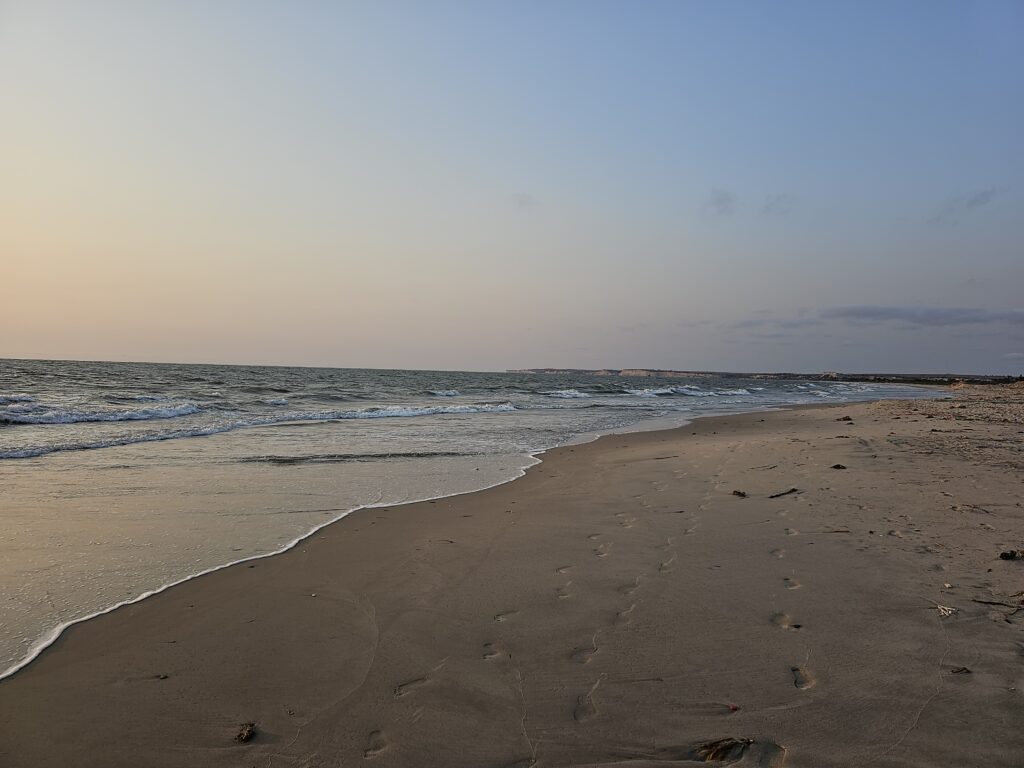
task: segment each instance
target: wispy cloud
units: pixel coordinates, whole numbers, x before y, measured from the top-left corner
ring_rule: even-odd
[[[821,319],[817,317],[784,318],[762,317],[757,317],[737,322],[728,327],[738,329],[747,329],[769,327],[788,329],[793,329],[809,327],[821,324]]]
[[[1003,355],[1002,358],[1010,360],[1024,360],[1024,352],[1011,352]]]
[[[764,202],[761,207],[761,214],[768,216],[784,216],[789,214],[792,210],[794,202],[792,198],[785,194],[771,194],[766,197]]]
[[[820,311],[820,318],[846,320],[869,324],[887,323],[894,322],[918,326],[940,327],[947,326],[1002,324],[1024,325],[1024,311],[1015,310],[995,311],[977,308],[882,306],[863,305],[830,308]]]
[[[1024,330],[1024,310],[991,310],[980,308],[964,308],[858,305],[833,307],[815,310],[803,309],[787,316],[765,311],[754,312],[752,317],[723,326],[722,330],[741,330],[753,334],[770,330],[777,332],[790,332],[838,323],[843,323],[855,326],[889,326],[895,328],[948,328],[947,333],[973,338],[985,336],[1013,339],[1014,331],[1007,328]]]
[[[965,215],[988,205],[996,198],[1000,191],[995,188],[988,188],[955,197],[943,204],[928,220],[932,223],[945,223],[956,222]]]
[[[714,189],[705,204],[705,209],[711,216],[731,216],[735,214],[737,202],[736,197],[732,192],[722,189]]]
[[[540,207],[541,203],[540,200],[530,193],[521,192],[513,195],[513,201],[516,207],[522,210],[532,210]]]

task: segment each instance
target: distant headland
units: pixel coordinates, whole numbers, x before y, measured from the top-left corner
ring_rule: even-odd
[[[1007,376],[945,374],[899,374],[822,372],[818,373],[766,372],[735,372],[689,371],[637,368],[621,369],[530,368],[526,369],[509,369],[508,373],[551,374],[580,374],[601,376],[645,377],[668,378],[723,378],[779,380],[830,381],[943,385],[960,383],[983,384],[1004,384],[1021,381],[1023,377]]]

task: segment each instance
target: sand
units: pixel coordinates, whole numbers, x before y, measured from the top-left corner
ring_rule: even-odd
[[[969,388],[952,401],[887,402],[704,419],[678,430],[609,436],[590,444],[553,450],[520,480],[486,491],[430,502],[359,512],[323,530],[285,554],[219,571],[72,628],[33,664],[0,684],[0,764],[7,768],[59,766],[458,766],[717,765],[772,766],[1012,766],[1024,764],[1024,562],[998,559],[1000,551],[1024,547],[1021,483],[1024,394],[1017,389]]]

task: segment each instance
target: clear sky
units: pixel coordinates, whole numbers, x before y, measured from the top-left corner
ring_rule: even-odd
[[[254,2],[0,0],[0,357],[62,358],[478,369],[545,366],[771,370],[1023,372],[1024,351],[1024,2],[1004,2],[546,2]]]

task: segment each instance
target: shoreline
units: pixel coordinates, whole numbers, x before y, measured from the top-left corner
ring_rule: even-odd
[[[582,433],[561,444],[522,455],[523,459],[531,462],[520,468],[516,475],[486,486],[393,504],[377,503],[359,505],[315,526],[278,549],[244,557],[207,568],[116,603],[108,607],[60,624],[48,632],[32,645],[27,655],[0,673],[0,683],[14,676],[27,667],[56,642],[71,627],[97,618],[127,606],[135,604],[173,588],[224,569],[248,562],[284,554],[326,527],[334,524],[357,512],[384,507],[394,508],[482,492],[521,479],[532,468],[544,462],[540,457],[554,450],[575,445],[585,445],[610,436],[650,432],[669,432],[683,428],[697,420],[794,409],[838,407],[843,403],[810,403],[722,413],[706,413],[688,414],[681,423],[670,427],[657,426],[647,429],[638,428],[647,421],[660,421],[665,418],[639,421],[614,431]]]
[[[209,567],[83,616],[60,624],[49,631],[30,647],[28,654],[4,670],[0,670],[0,683],[24,669],[56,642],[67,629],[110,613],[123,607],[137,603],[172,588],[223,569],[251,561],[272,557],[285,553],[326,527],[338,522],[356,512],[383,507],[397,508],[403,506],[481,492],[522,478],[528,470],[543,462],[541,456],[554,450],[570,446],[588,444],[610,436],[652,432],[669,432],[683,428],[697,420],[718,418],[758,413],[810,408],[839,407],[847,403],[823,402],[773,406],[714,413],[686,412],[681,423],[671,426],[657,425],[645,429],[643,425],[652,422],[657,424],[673,417],[642,420],[611,431],[581,433],[560,444],[522,455],[523,459],[531,462],[520,468],[516,475],[486,486],[407,501],[397,504],[374,503],[359,505],[319,524],[277,549],[248,556]],[[935,387],[919,386],[923,389],[935,390]],[[857,402],[879,402],[875,401],[852,401]]]
[[[1012,621],[987,621],[983,600],[956,596],[958,589],[991,601],[1010,594],[1016,563],[981,566],[1020,509],[1010,501],[1020,486],[989,457],[980,465],[963,460],[964,444],[939,452],[928,441],[981,438],[981,424],[946,401],[876,401],[702,418],[674,429],[613,434],[548,450],[520,478],[481,490],[400,505],[365,507],[323,525],[284,552],[226,566],[70,627],[30,664],[0,683],[0,753],[11,766],[82,765],[321,765],[373,760],[382,765],[594,765],[626,760],[633,766],[691,759],[701,743],[731,734],[744,765],[936,765],[955,753],[1008,766],[1024,744],[998,725],[1021,707],[1019,691],[997,684],[1016,669]],[[935,472],[957,508],[985,504],[991,532],[935,512]],[[982,744],[942,731],[954,711]],[[892,732],[887,751],[858,745],[857,735]],[[238,723],[256,722],[256,738],[243,745],[232,744]],[[929,601],[956,606],[956,615],[941,620]],[[925,702],[911,729],[903,713],[914,701]],[[936,430],[924,412],[963,428]],[[956,677],[944,667],[956,663],[975,672]],[[814,725],[824,718],[839,730],[825,733]],[[836,408],[853,415],[853,423],[834,419]],[[982,478],[986,499],[970,497]],[[867,694],[874,702],[869,712],[857,707]],[[930,650],[946,639],[941,659]]]

